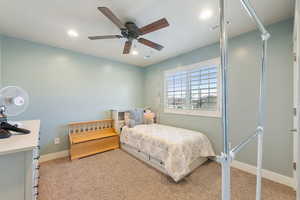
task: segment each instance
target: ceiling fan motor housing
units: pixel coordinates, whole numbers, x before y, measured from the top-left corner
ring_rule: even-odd
[[[105,7],[98,7],[98,10],[114,24],[118,27],[121,32],[121,35],[113,35],[95,36],[87,37],[91,40],[112,39],[117,39],[126,38],[127,40],[124,45],[123,54],[129,54],[132,46],[133,44],[133,40],[137,40],[137,42],[149,47],[155,49],[159,51],[165,48],[161,45],[141,37],[140,36],[162,29],[168,26],[169,26],[169,24],[166,18],[163,18],[144,26],[140,28],[133,22],[132,21],[128,21],[124,24],[109,8]]]
[[[130,40],[137,39],[140,35],[141,34],[138,27],[137,27],[135,23],[131,22],[126,22],[125,25],[126,29],[121,29],[121,33],[123,37],[128,38]]]

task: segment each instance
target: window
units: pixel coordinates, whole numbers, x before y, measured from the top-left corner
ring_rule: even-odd
[[[220,103],[220,73],[220,59],[214,59],[187,66],[178,68],[171,70],[165,72],[165,102],[164,111],[169,113],[188,114],[199,115],[215,117],[220,117],[220,110],[221,112]]]

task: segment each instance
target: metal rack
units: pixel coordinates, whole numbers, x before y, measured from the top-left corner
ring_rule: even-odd
[[[231,149],[229,140],[228,123],[228,82],[227,78],[228,70],[228,49],[227,44],[228,42],[226,24],[227,26],[226,11],[226,4],[227,0],[219,0],[220,22],[220,41],[221,63],[222,85],[222,117],[223,139],[223,151],[220,156],[217,157],[217,161],[221,163],[222,169],[222,200],[231,200],[230,189],[230,166],[231,162],[235,159],[235,155],[245,147],[249,143],[255,139],[258,138],[257,165],[256,200],[261,200],[261,187],[262,165],[263,138],[264,132],[265,93],[266,77],[267,55],[267,42],[271,35],[269,33],[266,29],[257,15],[254,9],[248,0],[239,0],[248,14],[255,23],[257,27],[261,33],[262,47],[262,58],[260,73],[260,82],[259,105],[259,117],[257,127],[254,134],[244,140],[238,145]]]

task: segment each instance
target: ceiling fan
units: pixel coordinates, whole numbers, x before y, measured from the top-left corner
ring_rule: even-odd
[[[164,48],[163,46],[141,37],[140,36],[153,32],[166,27],[170,25],[169,24],[165,17],[159,20],[140,28],[134,23],[129,21],[124,24],[120,21],[120,20],[109,8],[105,7],[98,7],[98,10],[116,25],[121,31],[121,35],[113,35],[95,36],[87,37],[91,40],[108,39],[115,39],[126,38],[127,40],[125,43],[124,47],[123,54],[129,54],[132,46],[133,40],[137,40],[140,43],[149,47],[160,51]]]

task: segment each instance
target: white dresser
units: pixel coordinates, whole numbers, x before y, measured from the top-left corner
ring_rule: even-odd
[[[22,121],[23,126],[21,127],[31,130],[31,133],[27,135],[14,135],[7,139],[0,139],[0,199],[7,200],[34,200],[38,198],[38,191],[39,169],[38,161],[39,157],[39,140],[40,120],[33,120],[31,121]]]

